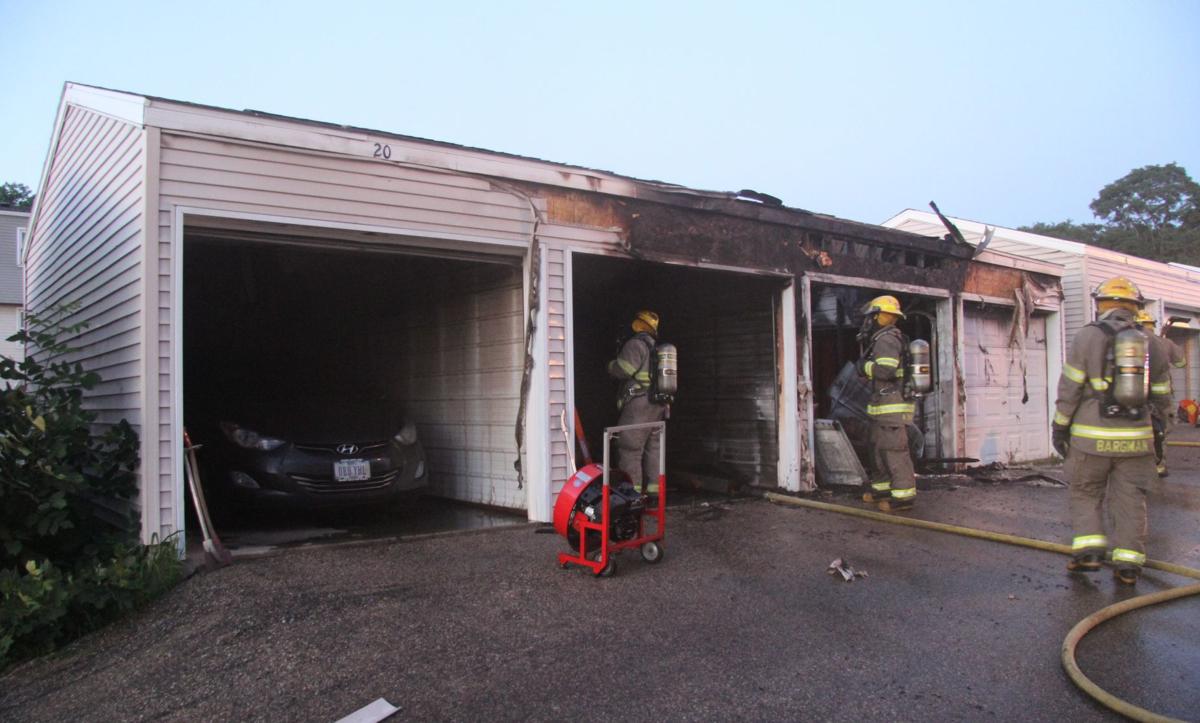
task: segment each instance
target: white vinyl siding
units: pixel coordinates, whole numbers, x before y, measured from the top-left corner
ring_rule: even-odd
[[[140,433],[141,410],[140,344],[142,216],[144,179],[142,130],[131,124],[73,106],[67,106],[53,162],[39,200],[38,219],[27,257],[27,306],[32,312],[45,312],[59,304],[73,302],[81,304],[69,321],[87,323],[89,327],[70,342],[79,350],[71,356],[104,380],[86,395],[84,404],[98,415],[98,422],[105,426],[126,418]]]
[[[0,303],[0,355],[19,361],[24,357],[24,348],[18,343],[5,340],[19,330],[21,321],[21,306]]]
[[[1046,339],[1046,317],[1035,316],[1031,319],[1025,340],[1026,380],[1022,385],[1021,353],[1009,340],[1013,309],[969,304],[964,307],[964,376],[966,396],[966,456],[977,458],[983,463],[997,462],[1010,463],[1050,457],[1049,435]],[[1029,397],[1022,401],[1025,392]]]
[[[549,486],[552,494],[556,494],[574,470],[571,469],[567,436],[574,427],[573,415],[568,411],[569,402],[567,334],[566,295],[568,286],[566,282],[566,253],[562,248],[544,248],[547,284],[545,290],[547,306],[546,337],[548,345],[547,366],[546,371],[549,375],[548,399],[549,405],[548,411],[550,459],[550,473]]]

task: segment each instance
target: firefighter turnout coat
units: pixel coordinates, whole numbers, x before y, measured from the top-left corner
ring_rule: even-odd
[[[905,369],[902,362],[907,344],[903,333],[894,325],[887,325],[875,332],[871,338],[869,346],[859,363],[859,370],[871,381],[871,396],[867,411],[872,421],[879,424],[905,426],[913,421],[915,405],[912,400],[906,400],[903,393]]]
[[[1110,457],[1133,457],[1153,454],[1153,431],[1149,406],[1153,406],[1155,415],[1170,420],[1172,397],[1168,360],[1161,345],[1147,343],[1150,357],[1150,383],[1148,405],[1137,419],[1126,416],[1107,417],[1102,412],[1109,389],[1113,382],[1113,364],[1109,356],[1111,337],[1099,324],[1107,324],[1114,333],[1134,326],[1134,314],[1124,309],[1114,309],[1102,315],[1098,321],[1081,329],[1073,341],[1059,381],[1054,426],[1058,428],[1069,427],[1071,448],[1090,455]]]

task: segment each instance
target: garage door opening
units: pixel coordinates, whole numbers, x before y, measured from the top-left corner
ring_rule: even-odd
[[[933,379],[936,390],[941,375],[938,364],[936,299],[926,296],[853,286],[815,283],[811,286],[811,363],[813,381],[814,417],[821,419],[835,419],[840,422],[866,469],[870,469],[868,450],[868,424],[865,407],[869,390],[856,376],[853,367],[865,348],[858,337],[864,318],[863,308],[873,298],[886,294],[897,297],[906,316],[897,323],[908,339],[924,339],[930,343]],[[942,450],[950,446],[943,443],[939,422],[941,418],[940,395],[935,393],[918,398],[914,429],[910,434],[910,446],[918,460],[943,457]]]
[[[675,344],[679,357],[679,393],[667,426],[668,481],[695,489],[729,492],[750,485],[776,487],[779,452],[775,308],[782,286],[780,279],[579,254],[572,256],[574,401],[585,427],[590,448],[599,456],[604,427],[617,424],[617,381],[607,375],[606,366],[631,332],[630,321],[639,309],[651,309],[660,315],[660,339]]]
[[[527,506],[512,464],[523,354],[522,279],[520,265],[363,250],[348,246],[309,247],[266,235],[233,239],[191,228],[185,238],[183,292],[184,422],[196,443],[205,486],[224,511],[237,510],[238,524],[295,519],[309,525],[328,514],[342,526],[361,518],[374,526],[420,494],[491,508],[519,510]]]

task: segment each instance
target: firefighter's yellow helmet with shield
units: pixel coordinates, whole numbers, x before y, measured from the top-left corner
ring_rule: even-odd
[[[657,313],[647,310],[641,310],[637,312],[631,326],[635,332],[644,331],[656,336],[659,324],[659,317]]]
[[[905,318],[899,301],[896,297],[889,295],[884,295],[875,298],[868,302],[863,308],[864,314],[870,316],[879,313],[886,313]]]
[[[1092,293],[1093,299],[1097,301],[1108,300],[1133,302],[1140,307],[1145,303],[1145,299],[1136,284],[1128,278],[1122,277],[1112,277],[1100,283]]]

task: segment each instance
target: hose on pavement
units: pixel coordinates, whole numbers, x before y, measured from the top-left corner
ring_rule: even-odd
[[[1177,720],[1157,714],[1127,702],[1105,691],[1090,680],[1079,667],[1075,659],[1075,650],[1078,643],[1087,633],[1105,621],[1136,609],[1185,597],[1200,594],[1200,583],[1140,596],[1108,606],[1086,617],[1073,627],[1062,644],[1062,663],[1068,676],[1080,689],[1105,706],[1134,720],[1160,722]],[[769,492],[764,496],[772,502],[838,513],[906,526],[932,530],[1069,555],[1073,551],[1066,545],[990,531],[893,515],[842,505],[828,503]],[[1200,580],[1200,570],[1155,560],[1146,560],[1145,567]]]

